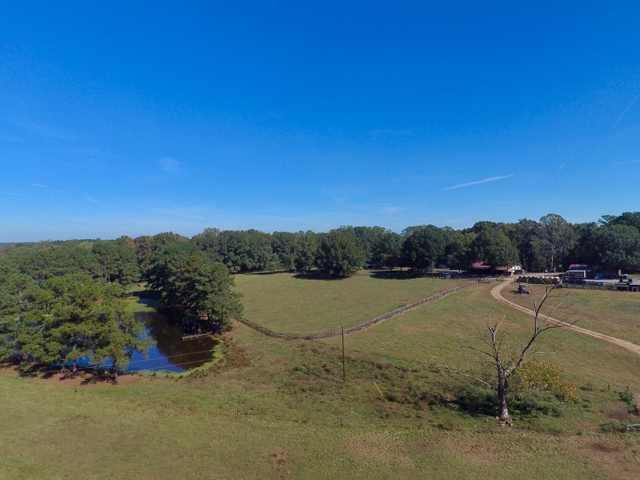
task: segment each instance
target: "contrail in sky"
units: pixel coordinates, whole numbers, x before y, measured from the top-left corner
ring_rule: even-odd
[[[486,183],[503,179],[508,178],[515,176],[515,174],[511,174],[509,175],[492,177],[477,181],[468,183],[460,184],[441,189],[441,191],[445,191],[450,190],[467,187],[476,185]]]
[[[613,129],[620,122],[623,117],[634,105],[640,97],[640,95],[637,95],[629,104],[625,109],[620,115],[616,121],[612,126],[611,129]]]

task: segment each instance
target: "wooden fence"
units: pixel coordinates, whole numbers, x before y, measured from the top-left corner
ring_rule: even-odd
[[[441,298],[486,280],[480,279],[439,293],[404,306],[388,313],[357,325],[344,329],[344,334],[350,334],[378,324],[384,321],[404,313],[409,310]],[[276,338],[289,339],[297,339],[312,340],[338,337],[342,335],[342,330],[329,331],[312,333],[288,333],[276,332],[256,323],[244,318],[237,320],[247,326],[265,335]]]

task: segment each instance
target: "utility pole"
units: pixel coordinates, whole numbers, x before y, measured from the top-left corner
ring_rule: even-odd
[[[343,373],[343,383],[346,383],[346,373],[345,354],[344,334],[344,327],[342,327],[342,353]]]

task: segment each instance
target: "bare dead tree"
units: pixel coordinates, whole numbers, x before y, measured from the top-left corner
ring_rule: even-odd
[[[540,335],[553,329],[560,328],[573,324],[554,319],[548,315],[542,313],[542,308],[549,299],[556,286],[555,284],[545,284],[545,294],[538,300],[534,300],[534,311],[533,332],[524,346],[516,349],[508,338],[499,331],[506,317],[506,315],[496,321],[489,315],[484,315],[477,311],[484,321],[489,335],[489,339],[479,339],[484,344],[481,348],[462,344],[462,348],[471,350],[479,353],[488,359],[489,364],[496,370],[496,379],[486,379],[472,373],[452,369],[445,364],[445,370],[450,373],[458,374],[478,382],[495,391],[497,395],[498,417],[502,423],[511,423],[507,402],[507,396],[510,390],[511,381],[523,364],[527,355],[531,354],[533,346]],[[561,302],[552,308],[552,312],[557,311],[565,302]]]

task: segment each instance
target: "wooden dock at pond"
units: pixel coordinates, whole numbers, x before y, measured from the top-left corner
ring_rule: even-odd
[[[209,332],[205,333],[198,334],[183,336],[182,339],[183,341],[188,340],[190,340],[203,337],[206,336],[210,336],[214,334],[212,332]]]

